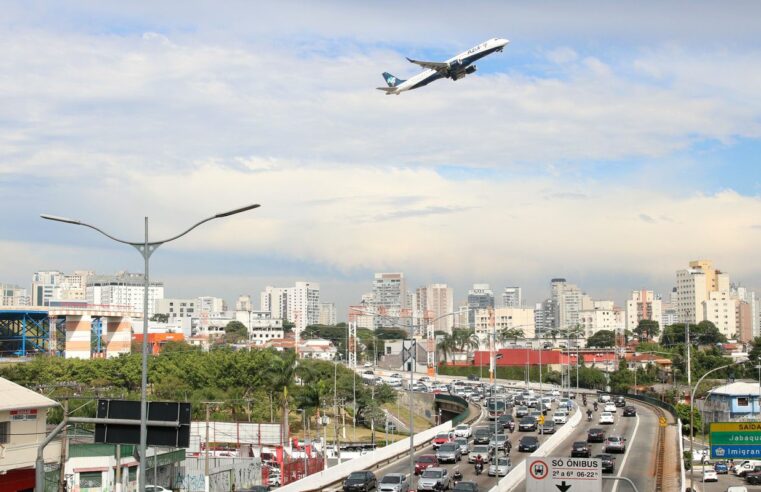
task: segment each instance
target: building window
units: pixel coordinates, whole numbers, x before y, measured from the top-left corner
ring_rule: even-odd
[[[740,406],[747,406],[749,405],[749,401],[748,397],[738,397],[737,401],[737,405]]]
[[[6,444],[10,442],[10,424],[9,420],[4,422],[0,422],[0,444]]]
[[[80,473],[79,481],[80,483],[80,488],[92,488],[101,489],[102,485],[102,477],[103,475],[101,471],[95,472],[84,472]]]

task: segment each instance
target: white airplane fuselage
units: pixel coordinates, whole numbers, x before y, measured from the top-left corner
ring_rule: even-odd
[[[449,78],[456,80],[476,71],[476,67],[472,64],[476,61],[486,56],[495,52],[501,52],[510,40],[499,38],[492,38],[469,49],[443,62],[446,66],[439,69],[427,69],[395,86],[383,89],[388,94],[400,94],[403,92],[422,87],[436,80],[443,78]]]

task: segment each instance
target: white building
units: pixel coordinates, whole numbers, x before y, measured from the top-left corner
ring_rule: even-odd
[[[382,327],[391,327],[409,324],[411,320],[409,315],[406,319],[402,319],[404,313],[410,311],[409,298],[403,273],[376,273],[374,276],[373,287],[373,305],[377,314],[374,318],[374,322],[375,328]]]
[[[623,327],[623,315],[621,310],[615,307],[613,301],[593,301],[592,305],[592,309],[586,309],[579,311],[579,325],[582,329],[586,339],[599,331],[604,330],[613,331],[617,333],[621,332]]]
[[[323,339],[307,339],[309,340],[304,340],[300,343],[298,352],[300,357],[330,361],[336,359],[337,349],[331,341]]]
[[[494,318],[491,320],[491,314],[489,309],[481,309],[476,311],[475,322],[475,332],[480,338],[485,339],[493,331],[492,322],[494,323],[497,332],[511,328],[516,328],[522,330],[524,338],[532,338],[536,337],[535,328],[534,308],[525,308],[503,307],[493,309]]]
[[[138,273],[120,272],[113,276],[105,276],[95,275],[89,278],[86,289],[88,304],[118,306],[124,306],[143,314],[144,292],[144,275]],[[148,292],[148,317],[153,316],[157,300],[164,298],[164,287],[162,282],[150,281]]]
[[[63,281],[63,273],[59,271],[38,271],[33,274],[31,300],[33,306],[44,306],[49,305],[49,301],[54,298],[54,290],[57,285]]]
[[[551,280],[551,298],[555,312],[554,313],[554,328],[556,328],[564,330],[575,327],[578,323],[579,312],[582,308],[582,293],[578,286],[567,283],[565,278],[556,278]]]
[[[732,299],[728,291],[709,292],[709,299],[703,301],[703,308],[702,319],[712,322],[719,330],[722,334],[731,339],[735,337],[737,330],[736,312],[735,305],[736,301]]]
[[[197,304],[197,299],[164,298],[156,300],[154,309],[154,313],[167,315],[168,319],[168,322],[173,323],[178,319],[187,318],[192,318],[197,317],[198,313]]]
[[[454,312],[453,290],[445,284],[431,284],[426,287],[426,307],[431,321],[436,320],[434,323],[434,330],[451,333],[455,320],[454,315],[449,314]]]
[[[522,307],[523,300],[522,299],[522,291],[521,287],[514,286],[512,287],[505,287],[502,296],[502,303],[503,307]]]
[[[210,296],[202,296],[197,298],[196,307],[197,305],[197,311],[200,312],[217,313],[226,311],[227,307],[224,299],[216,297]]]
[[[281,319],[287,319],[288,309],[287,289],[268,286],[264,290],[260,295],[260,311],[270,312],[272,318]]]
[[[295,324],[294,330],[298,333],[309,325],[313,325],[319,323],[320,307],[320,288],[318,283],[301,281],[303,282],[296,282],[294,287],[287,288],[287,319]]]
[[[632,291],[631,298],[626,301],[626,329],[630,330],[634,330],[638,325],[641,320],[650,320],[658,322],[659,326],[663,328],[662,317],[662,307],[661,300],[659,300],[652,290],[644,290]]]
[[[332,326],[336,324],[337,320],[335,304],[333,303],[320,303],[319,324],[323,325]]]
[[[467,326],[471,328],[471,329],[475,327],[475,314],[478,309],[487,309],[495,307],[494,293],[491,289],[489,284],[482,283],[473,284],[472,288],[468,291],[467,302]]]
[[[32,490],[35,485],[34,469],[38,446],[44,439],[47,434],[47,415],[50,408],[59,406],[57,402],[1,377],[0,380],[0,440],[0,490]],[[60,441],[56,440],[46,446],[43,453],[43,458],[46,464],[57,463],[60,458]],[[3,488],[3,484],[11,484],[9,489]]]
[[[240,295],[236,302],[236,308],[235,306],[236,311],[252,311],[253,307],[251,297],[248,295]]]
[[[681,323],[690,323],[694,324],[704,320],[704,310],[703,303],[709,300],[711,292],[730,291],[729,275],[714,268],[710,260],[697,260],[689,262],[689,268],[676,271],[676,286],[674,303]]]
[[[0,284],[0,306],[26,306],[30,305],[31,300],[26,289],[16,285],[6,284]]]

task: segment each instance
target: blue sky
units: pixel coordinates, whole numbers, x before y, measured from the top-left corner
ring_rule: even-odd
[[[761,6],[756,2],[534,2],[386,2],[376,5],[351,2],[199,2],[86,2],[6,2],[0,28],[0,185],[6,213],[0,227],[0,281],[27,285],[33,270],[89,268],[103,272],[141,268],[138,256],[82,230],[40,221],[39,212],[73,216],[104,225],[119,236],[139,237],[143,216],[150,215],[158,235],[168,235],[195,219],[248,202],[263,204],[256,212],[209,225],[158,253],[154,268],[172,296],[257,294],[263,286],[305,279],[322,283],[324,299],[337,302],[341,310],[370,288],[373,271],[405,271],[414,287],[431,282],[450,282],[459,301],[473,282],[524,286],[529,301],[538,301],[548,294],[550,277],[565,276],[595,296],[622,300],[630,289],[652,288],[665,295],[673,282],[674,271],[697,257],[710,257],[739,283],[761,289],[758,246],[761,235],[761,101],[756,95],[761,82]],[[444,80],[398,97],[377,92],[383,70],[404,78],[418,71],[404,56],[442,60],[496,35],[512,40],[504,51],[478,62],[478,73],[456,82]]]

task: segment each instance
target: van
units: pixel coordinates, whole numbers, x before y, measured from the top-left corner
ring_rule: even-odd
[[[756,467],[761,468],[761,460],[745,460],[740,464],[735,466],[733,471],[737,476],[741,477],[745,476],[748,472],[755,471]]]

